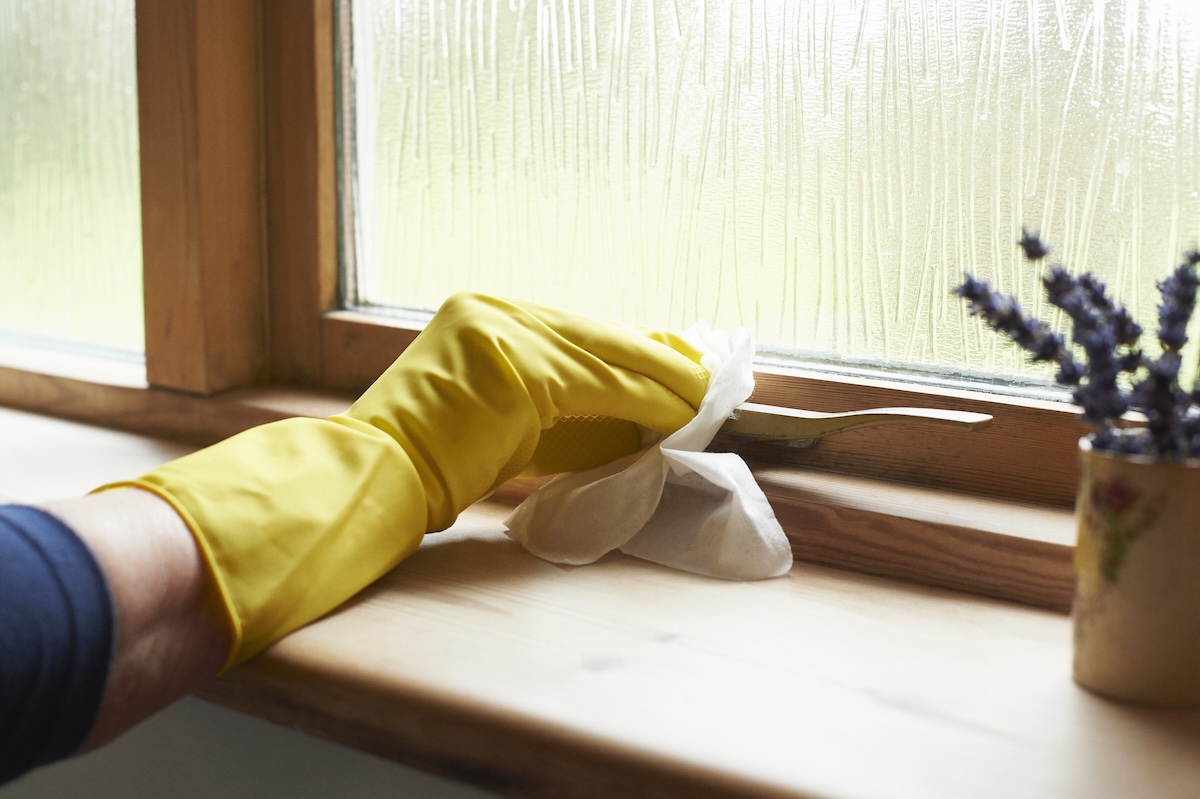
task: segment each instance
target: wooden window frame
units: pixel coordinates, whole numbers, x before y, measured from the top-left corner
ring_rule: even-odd
[[[49,365],[41,354],[0,346],[0,404],[203,444],[266,421],[296,414],[328,415],[344,408],[420,331],[415,323],[338,309],[338,219],[334,0],[137,0],[136,9],[146,327],[145,379],[74,356]],[[808,530],[792,537],[798,556],[1065,609],[1070,593],[1069,515],[1077,480],[1077,443],[1083,432],[1073,409],[1061,404],[765,366],[758,370],[754,401],[824,411],[903,406],[943,407],[991,413],[996,421],[987,431],[964,433],[924,427],[876,428],[839,434],[806,451],[763,445],[745,448],[720,437],[715,445],[740,451],[756,466],[781,516]],[[863,479],[889,481],[858,491],[905,505],[897,490],[946,507],[972,496],[953,518],[933,518],[915,509],[895,513],[845,487]],[[825,485],[820,497],[806,490],[809,484]]]

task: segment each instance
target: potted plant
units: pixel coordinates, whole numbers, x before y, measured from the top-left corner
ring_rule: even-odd
[[[1074,677],[1079,684],[1106,695],[1133,701],[1176,704],[1200,704],[1200,389],[1180,386],[1181,355],[1200,286],[1200,252],[1194,250],[1157,286],[1161,295],[1156,333],[1158,353],[1143,350],[1143,329],[1092,273],[1073,275],[1061,265],[1050,266],[1042,281],[1048,301],[1065,314],[1070,324],[1070,340],[1024,312],[1016,301],[968,274],[954,292],[966,300],[971,313],[1024,348],[1033,360],[1056,364],[1056,382],[1068,387],[1091,431],[1080,443],[1081,476],[1076,503],[1078,538],[1075,554]],[[1030,262],[1042,262],[1050,251],[1037,235],[1024,230],[1019,243]]]

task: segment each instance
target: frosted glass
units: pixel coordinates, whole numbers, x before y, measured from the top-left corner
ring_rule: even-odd
[[[1200,2],[1173,0],[721,0],[455,0],[354,0],[356,269],[352,302],[429,310],[459,287],[516,295],[644,323],[681,328],[696,320],[755,329],[762,352],[951,374],[996,373],[1035,380],[1019,353],[969,318],[950,290],[966,269],[1017,293],[1030,309],[1041,309],[1040,270],[1020,260],[1015,243],[1023,223],[1040,230],[1070,267],[1095,269],[1154,327],[1154,284],[1200,235]]]
[[[139,353],[143,350],[139,184],[134,26],[134,0],[0,0],[0,334]]]

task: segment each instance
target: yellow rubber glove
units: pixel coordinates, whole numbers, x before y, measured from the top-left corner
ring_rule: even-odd
[[[674,334],[643,331],[532,304],[461,292],[446,301],[419,337],[348,411],[328,419],[292,419],[255,428],[159,468],[137,480],[104,487],[135,486],[154,492],[172,505],[191,529],[218,585],[229,615],[234,642],[226,667],[250,657],[280,637],[332,609],[388,571],[416,548],[425,532],[447,528],[463,509],[524,469],[537,474],[589,468],[637,451],[642,443],[637,425],[668,434],[691,420],[707,388],[708,375],[695,349]]]

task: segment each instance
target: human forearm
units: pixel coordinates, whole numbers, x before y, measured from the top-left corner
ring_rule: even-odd
[[[73,529],[91,550],[106,575],[115,606],[117,635],[109,676],[96,722],[79,751],[88,751],[111,740],[144,719],[198,687],[217,672],[229,652],[230,636],[225,610],[215,596],[212,581],[190,532],[172,508],[158,497],[137,489],[123,489],[51,503],[45,508]]]
[[[394,566],[417,547],[425,533],[446,528],[464,508],[525,468],[538,474],[590,468],[638,451],[643,428],[667,435],[691,420],[706,391],[709,375],[693,345],[669,333],[640,331],[527,303],[460,293],[446,302],[417,340],[349,410],[328,419],[295,418],[263,425],[159,467],[139,478],[110,484],[92,496],[51,504],[47,509],[71,530],[40,513],[58,536],[90,550],[80,559],[96,581],[97,565],[109,587],[98,595],[114,608],[116,641],[106,621],[101,664],[109,663],[103,692],[93,682],[86,716],[98,715],[80,751],[101,745],[217,674],[336,607]],[[71,750],[87,728],[80,728],[54,755]],[[105,677],[93,664],[88,673]]]

